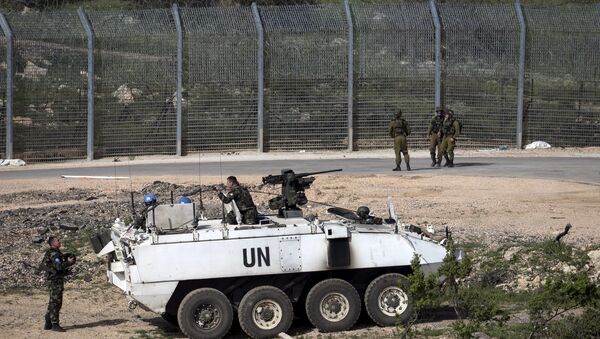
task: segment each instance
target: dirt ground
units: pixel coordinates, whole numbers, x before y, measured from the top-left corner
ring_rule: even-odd
[[[459,241],[477,241],[492,244],[506,241],[549,238],[562,231],[566,223],[574,225],[566,240],[577,245],[583,246],[600,243],[600,185],[583,184],[552,180],[449,176],[361,176],[321,175],[307,193],[309,199],[351,209],[365,204],[378,215],[385,215],[387,196],[392,197],[398,214],[404,222],[415,224],[432,224],[439,233],[447,226]],[[116,215],[112,209],[115,198],[127,207],[128,191],[146,192],[168,182],[179,185],[176,194],[182,194],[199,183],[199,177],[137,177],[131,182],[124,180],[112,181],[68,179],[2,181],[0,196],[0,259],[0,276],[15,274],[15,267],[5,262],[18,257],[23,263],[28,260],[39,260],[46,244],[32,244],[31,239],[49,218],[66,218],[77,214],[80,220],[86,220],[87,213],[95,213],[89,227],[101,227],[109,224]],[[126,299],[117,289],[102,282],[102,270],[89,268],[93,278],[67,284],[61,322],[67,330],[66,334],[49,333],[41,329],[47,301],[46,292],[29,280],[24,280],[19,291],[14,290],[19,286],[0,279],[0,286],[4,292],[0,293],[0,337],[66,337],[70,338],[101,337],[146,337],[181,336],[180,332],[166,323],[160,316],[138,309],[132,312],[127,311]],[[393,328],[379,329],[367,320],[361,320],[353,331],[336,334],[336,338],[355,336],[368,338],[393,336]],[[320,334],[304,322],[298,321],[289,334],[316,338]],[[213,192],[203,192],[203,199],[213,217],[218,217],[218,205]],[[306,213],[317,214],[321,220],[328,218],[325,206],[312,202],[306,207]],[[239,177],[240,181],[255,190],[259,189],[260,177]],[[269,194],[253,193],[260,210],[266,210]],[[77,264],[96,263],[90,248],[82,251],[82,259]],[[440,318],[418,326],[444,327],[450,321]],[[217,177],[201,177],[202,185],[218,184],[221,179]],[[232,337],[244,337],[239,327],[234,324]],[[275,188],[261,187],[261,192],[276,193]],[[164,189],[159,195],[159,199],[170,199]],[[25,255],[18,250],[17,242],[28,251]],[[196,202],[200,196],[196,193],[192,195]],[[34,215],[24,220],[22,215]],[[141,192],[136,199],[141,201]]]

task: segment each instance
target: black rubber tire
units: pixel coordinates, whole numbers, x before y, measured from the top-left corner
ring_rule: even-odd
[[[230,302],[226,296],[221,292],[212,288],[200,288],[191,292],[184,298],[179,306],[177,317],[179,326],[182,332],[190,338],[223,338],[229,331],[233,321],[233,310]],[[212,305],[219,313],[221,319],[217,323],[215,328],[209,329],[203,329],[196,323],[195,316],[196,309],[202,305]]]
[[[355,288],[349,283],[344,280],[338,279],[326,279],[316,284],[308,293],[305,306],[307,316],[312,324],[322,332],[329,332],[344,331],[349,329],[355,324],[359,317],[361,312],[361,300],[359,295]],[[329,293],[335,293],[340,294],[346,298],[348,302],[348,313],[342,319],[335,321],[325,318],[321,312],[321,303]]]
[[[393,326],[399,323],[405,323],[414,316],[414,304],[412,299],[409,294],[410,285],[406,277],[397,273],[388,273],[380,276],[373,280],[367,287],[364,298],[365,307],[370,318],[379,326]],[[384,313],[379,305],[379,296],[387,287],[399,287],[405,295],[407,304],[405,309],[402,313],[391,316]]]
[[[272,286],[259,286],[247,292],[240,302],[238,309],[238,317],[241,328],[247,335],[253,338],[269,338],[276,337],[279,333],[288,331],[293,321],[294,315],[293,306],[289,298],[284,292],[277,288]],[[268,299],[278,305],[281,310],[281,319],[277,325],[270,329],[263,329],[255,322],[253,314],[255,306],[260,302]]]

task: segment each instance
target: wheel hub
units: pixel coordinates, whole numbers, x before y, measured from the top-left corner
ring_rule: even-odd
[[[332,322],[336,322],[342,320],[347,316],[349,312],[350,304],[348,300],[344,295],[337,293],[329,293],[322,299],[320,305],[321,305],[320,310],[322,316],[327,320]]]
[[[265,299],[258,302],[254,306],[252,314],[253,320],[256,326],[263,330],[271,330],[279,325],[283,317],[283,313],[282,308],[278,303],[273,300],[269,299]]]
[[[214,305],[208,304],[204,304],[199,306],[196,310],[194,314],[195,321],[197,325],[206,330],[215,329],[213,328],[217,327],[220,321],[220,313],[218,309]]]
[[[398,287],[390,286],[383,290],[379,295],[378,301],[380,310],[385,314],[393,317],[406,311],[408,304],[408,297],[404,291]]]

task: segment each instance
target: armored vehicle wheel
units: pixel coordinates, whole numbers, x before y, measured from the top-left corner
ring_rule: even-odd
[[[276,337],[279,333],[287,331],[292,323],[294,314],[292,303],[286,294],[278,288],[270,286],[260,286],[251,290],[245,294],[240,303],[238,309],[238,316],[240,325],[244,332],[253,338],[267,338]]]
[[[227,297],[221,292],[212,288],[200,288],[189,293],[182,301],[179,307],[177,316],[180,329],[187,336],[191,338],[221,338],[227,334],[232,324],[233,318],[233,312],[232,307]]]
[[[324,332],[344,331],[350,329],[355,323],[360,315],[361,307],[361,302],[359,294],[351,284],[341,279],[327,279],[318,283],[309,291],[306,301],[306,313],[311,323],[320,330]]]
[[[391,273],[382,275],[372,281],[368,286],[366,290],[364,299],[367,312],[371,319],[380,326],[393,326],[398,322],[402,323],[407,321],[413,314],[413,303],[408,294],[410,286],[405,276],[395,273]]]

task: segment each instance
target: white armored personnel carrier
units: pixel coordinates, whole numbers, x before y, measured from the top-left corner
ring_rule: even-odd
[[[406,275],[410,273],[410,261],[418,254],[424,272],[436,271],[446,255],[446,248],[436,241],[407,229],[398,222],[390,200],[388,204],[390,219],[363,219],[352,211],[339,208],[329,208],[333,220],[306,219],[298,206],[308,203],[304,192],[315,179],[312,173],[295,174],[292,170],[283,170],[281,175],[263,177],[264,184],[282,184],[282,194],[270,200],[270,207],[279,211],[276,215],[261,215],[256,225],[226,224],[220,219],[210,220],[199,217],[195,204],[168,204],[156,205],[146,212],[145,224],[126,224],[117,218],[110,232],[91,239],[98,256],[107,256],[109,263],[108,280],[126,293],[132,306],[137,305],[162,315],[167,320],[179,326],[183,333],[192,338],[221,338],[229,332],[236,311],[241,328],[252,338],[272,337],[288,330],[296,313],[304,313],[315,327],[324,332],[348,330],[355,324],[363,306],[373,321],[381,326],[389,326],[408,319],[413,314],[413,303],[409,296]]]

